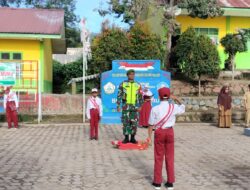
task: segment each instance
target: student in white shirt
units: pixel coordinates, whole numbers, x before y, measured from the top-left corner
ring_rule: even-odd
[[[15,129],[19,128],[18,127],[18,117],[17,110],[19,106],[19,105],[16,93],[12,91],[11,92],[11,87],[5,87],[4,102],[4,108],[6,111],[6,118],[8,123],[8,127],[9,129],[12,128],[12,121],[14,124]]]
[[[92,96],[88,99],[87,104],[87,109],[86,111],[87,117],[90,121],[90,140],[98,140],[98,128],[99,122],[102,116],[103,109],[102,108],[102,102],[101,100],[98,96],[98,91],[95,87],[93,90],[92,88]]]
[[[169,190],[173,190],[173,183],[175,182],[174,167],[174,134],[173,127],[176,121],[176,116],[185,112],[185,107],[178,98],[172,95],[170,97],[170,89],[165,87],[158,90],[159,96],[161,101],[159,105],[152,108],[149,120],[149,130],[151,132],[153,127],[155,128],[154,143],[154,180],[152,185],[157,189],[161,189],[162,177],[162,169],[164,157],[165,155],[165,160],[168,179],[165,187]],[[178,104],[170,104],[167,100],[170,98]],[[151,140],[151,134],[149,131],[149,139]]]

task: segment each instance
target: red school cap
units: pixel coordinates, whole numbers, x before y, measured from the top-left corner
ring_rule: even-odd
[[[164,87],[162,88],[161,88],[158,90],[159,96],[161,99],[168,98],[170,97],[170,89],[165,87]]]

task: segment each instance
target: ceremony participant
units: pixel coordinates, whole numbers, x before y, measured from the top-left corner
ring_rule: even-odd
[[[18,114],[17,112],[19,105],[16,93],[10,89],[12,88],[10,87],[5,87],[4,93],[5,91],[4,98],[4,108],[6,111],[6,118],[8,123],[8,127],[9,129],[12,128],[12,121],[14,124],[14,128],[17,129],[18,129]]]
[[[102,108],[102,102],[100,98],[98,96],[98,91],[95,87],[91,92],[92,92],[92,96],[88,99],[87,104],[87,108],[86,113],[87,111],[87,117],[90,121],[90,140],[98,140],[98,128],[99,122],[102,116],[103,109]]]
[[[128,143],[132,143],[137,144],[135,137],[137,131],[138,123],[138,111],[140,111],[140,108],[142,104],[143,99],[142,98],[141,86],[137,81],[136,83],[134,79],[135,77],[135,71],[130,69],[127,73],[128,80],[123,81],[120,85],[119,88],[117,98],[117,111],[119,112],[121,111],[120,106],[122,106],[122,116],[123,130],[123,134],[125,137],[123,141],[124,144]],[[131,135],[131,137],[129,140],[129,135]]]
[[[139,122],[139,126],[141,126],[145,128],[148,128],[149,124],[148,123],[149,118],[152,106],[151,104],[151,100],[153,95],[151,91],[148,89],[146,89],[143,94],[143,98],[144,102],[142,106],[140,111]]]
[[[154,180],[152,185],[157,189],[161,190],[162,178],[162,171],[164,156],[165,158],[165,162],[167,174],[167,182],[164,186],[169,190],[173,190],[173,183],[175,182],[174,165],[174,132],[173,128],[175,124],[176,120],[176,116],[185,112],[185,106],[181,102],[181,100],[176,97],[172,95],[170,96],[170,89],[165,87],[158,90],[160,100],[160,104],[152,108],[149,120],[150,130],[154,127],[155,128],[154,143]],[[168,100],[170,97],[175,103],[176,104],[169,103]]]
[[[222,87],[222,88],[218,97],[218,101],[217,101],[219,112],[219,124],[218,124],[220,128],[230,128],[232,125],[232,117],[231,119],[232,113],[231,108],[232,98],[230,94],[229,93],[229,86],[225,85],[227,86]]]
[[[248,90],[245,94],[244,97],[244,101],[246,112],[246,117],[245,115],[246,122],[246,126],[245,126],[246,128],[249,127],[250,119],[250,83],[248,86]]]

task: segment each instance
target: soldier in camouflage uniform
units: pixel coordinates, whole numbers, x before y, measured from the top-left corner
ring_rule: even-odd
[[[139,111],[143,101],[141,90],[141,85],[138,83],[134,81],[135,74],[135,70],[130,70],[127,72],[128,80],[122,82],[119,87],[117,101],[117,109],[119,113],[120,111],[120,104],[122,107],[122,113],[123,133],[125,137],[125,138],[122,143],[126,143],[130,142],[136,144],[137,142],[135,139],[135,137],[138,125],[139,117],[138,111]],[[130,141],[129,139],[129,135],[131,135]]]

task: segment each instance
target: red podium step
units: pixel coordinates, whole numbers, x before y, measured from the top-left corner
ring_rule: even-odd
[[[148,149],[149,144],[149,140],[148,139],[145,141],[138,141],[138,143],[137,144],[129,143],[123,144],[122,141],[113,141],[111,142],[114,147],[119,149],[122,150],[144,150]]]

